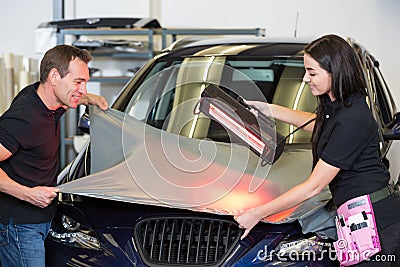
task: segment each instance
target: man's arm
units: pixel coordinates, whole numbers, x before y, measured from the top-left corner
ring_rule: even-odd
[[[90,105],[95,105],[99,106],[99,108],[103,110],[107,110],[108,108],[108,104],[106,100],[103,96],[95,95],[96,94],[87,93],[87,94],[82,96],[79,101],[79,104],[87,105],[92,104]]]
[[[59,189],[54,187],[40,186],[35,187],[31,188],[25,186],[18,183],[13,180],[0,168],[0,191],[13,196],[19,199],[30,203],[36,206],[43,208],[48,206],[53,200],[57,196],[57,192],[59,192]],[[1,143],[0,145],[0,161],[3,161],[7,159],[12,156],[12,153],[5,148]]]
[[[0,143],[0,161],[3,161],[9,158],[9,157],[13,154],[9,151]]]

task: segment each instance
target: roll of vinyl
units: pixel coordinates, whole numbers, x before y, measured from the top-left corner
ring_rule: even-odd
[[[10,69],[14,68],[14,55],[11,53],[4,53],[3,56],[3,58],[5,69]]]
[[[30,73],[27,71],[21,71],[20,70],[19,75],[18,89],[19,90],[23,89],[25,87],[30,84],[31,80],[30,79]]]
[[[4,59],[0,58],[0,116],[5,110],[5,104],[3,99],[5,94],[4,93],[4,70],[3,60]]]
[[[30,72],[30,83],[32,83],[39,80],[39,74],[40,73],[36,72],[32,71],[34,72]]]
[[[6,108],[7,109],[11,103],[12,99],[14,96],[14,70],[11,68],[6,68],[4,71],[4,75],[5,81],[3,90],[4,96],[3,101],[4,99],[4,108]]]

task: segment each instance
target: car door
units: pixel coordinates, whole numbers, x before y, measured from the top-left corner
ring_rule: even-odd
[[[384,139],[384,134],[390,130],[390,126],[393,120],[395,113],[395,104],[392,96],[381,72],[379,68],[379,62],[370,54],[366,53],[365,58],[366,58],[368,75],[369,79],[369,85],[371,88],[371,93],[369,96],[371,104],[371,108],[374,114],[380,130],[380,136],[381,150],[382,156],[385,156],[389,149],[392,141]]]
[[[382,74],[379,68],[379,62],[363,47],[358,44],[350,42],[359,57],[367,87],[367,101],[374,117],[377,122],[379,130],[380,148],[382,157],[385,163],[387,163],[386,155],[390,147],[392,141],[385,137],[385,133],[388,133],[395,115],[396,107],[393,98]]]

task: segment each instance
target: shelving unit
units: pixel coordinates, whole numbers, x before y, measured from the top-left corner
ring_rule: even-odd
[[[145,61],[153,57],[160,50],[164,49],[171,43],[177,40],[178,36],[218,36],[238,35],[257,36],[265,36],[265,29],[256,28],[246,29],[187,29],[183,28],[167,29],[132,29],[96,28],[94,29],[60,29],[57,35],[57,44],[62,44],[66,43],[66,36],[70,35],[74,38],[78,39],[82,36],[113,36],[140,37],[147,41],[147,49],[135,52],[109,51],[95,51],[98,49],[90,50],[94,61],[99,58],[103,58],[114,61],[128,59],[134,61]],[[79,117],[77,110],[68,110],[67,114],[61,118],[60,126],[61,130],[60,150],[60,167],[62,168],[66,166],[69,160],[73,158],[74,151],[67,148],[73,145],[73,136],[78,134],[77,125],[77,121]],[[95,82],[124,85],[132,77],[126,76],[92,76],[90,81]],[[155,47],[155,37],[161,38],[161,44],[157,50]]]
[[[130,36],[128,37],[137,36],[144,36],[147,40],[147,48],[134,52],[112,51],[113,50],[105,51],[98,51],[97,49],[89,50],[94,58],[95,59],[101,57],[115,60],[120,59],[130,59],[134,60],[137,59],[148,60],[154,56],[154,35],[159,30],[155,29],[108,29],[107,28],[103,29],[61,29],[57,35],[57,43],[62,44],[66,43],[66,36],[71,35],[78,39],[82,36]],[[98,77],[96,76],[91,77],[91,81],[98,81],[104,83],[106,82],[115,83],[125,82],[131,77],[127,76],[115,76],[117,77],[102,76]]]
[[[151,29],[113,29],[60,29],[57,35],[57,44],[65,44],[65,35],[73,35],[78,37],[82,35],[89,36],[89,35],[102,36],[106,35],[111,36],[111,35],[118,36],[128,35],[129,36],[147,36],[149,44],[149,51],[146,53],[136,53],[135,57],[140,57],[147,58],[153,56],[154,38],[154,32],[157,30]],[[125,55],[132,54],[130,53],[125,53]]]

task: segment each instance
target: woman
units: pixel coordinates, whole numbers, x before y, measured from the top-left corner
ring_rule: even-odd
[[[318,194],[322,189],[329,185],[334,203],[338,207],[350,199],[378,191],[384,192],[389,179],[389,173],[382,161],[379,153],[378,130],[377,125],[366,103],[366,87],[359,61],[356,54],[347,42],[339,36],[333,35],[326,35],[312,42],[305,48],[304,63],[306,72],[302,81],[308,83],[313,95],[317,96],[319,102],[315,122],[306,126],[304,130],[312,131],[313,171],[307,180],[269,202],[239,213],[234,218],[245,231],[242,238],[262,219],[297,205]],[[376,202],[372,201],[382,248],[381,254],[394,254],[399,245],[400,217],[400,199],[389,192],[384,194],[383,198]],[[281,106],[254,101],[246,101],[249,105],[257,110],[282,121],[298,126],[313,118],[316,114],[294,110]],[[390,262],[371,262],[364,261],[359,266],[373,266],[374,263],[378,266],[390,265]]]

